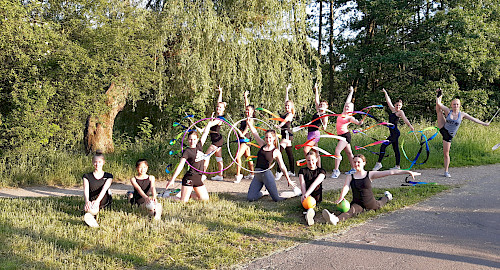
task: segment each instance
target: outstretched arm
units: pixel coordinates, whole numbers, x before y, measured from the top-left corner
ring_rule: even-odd
[[[346,105],[352,102],[352,98],[354,93],[354,88],[351,86],[350,85],[349,91],[350,91],[346,100],[344,107],[345,109],[345,106],[348,106]]]
[[[222,97],[222,88],[219,84],[217,89],[219,92],[218,100],[219,104],[221,102],[223,102]]]
[[[252,133],[252,134],[256,141],[261,147],[265,145],[266,144],[264,140],[261,138],[260,137],[253,123],[253,119],[247,118],[247,125],[250,129]]]
[[[489,126],[489,123],[484,122],[476,118],[471,116],[468,114],[463,112],[464,115],[463,118],[467,119],[476,123],[479,124],[486,126]]]
[[[318,85],[316,82],[314,86],[315,94],[315,102],[316,110],[319,110],[320,106],[320,99]]]
[[[211,120],[206,126],[203,130],[202,137],[201,135],[200,141],[203,146],[206,141],[211,127],[214,126],[217,120]]]
[[[250,105],[248,97],[249,92],[248,91],[247,89],[244,93],[244,95],[245,107],[246,107]]]
[[[168,189],[171,184],[175,182],[176,179],[182,170],[186,161],[186,159],[185,158],[181,158],[179,163],[170,181],[168,181],[166,185],[166,189]]]
[[[289,99],[289,90],[291,89],[292,85],[290,84],[289,83],[286,89],[286,92],[285,101],[286,103]]]
[[[395,108],[391,101],[390,97],[385,89],[382,89],[382,93],[383,92],[387,103],[389,108],[392,112],[395,112]]]
[[[416,172],[412,171],[402,170],[388,170],[386,171],[370,171],[369,176],[371,180],[384,177],[391,175],[398,175],[409,174],[414,179],[415,176],[421,175],[421,173]]]

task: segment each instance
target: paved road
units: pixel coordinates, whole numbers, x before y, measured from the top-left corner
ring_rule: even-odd
[[[362,225],[352,228],[340,235],[335,235],[292,248],[255,261],[240,268],[247,269],[392,269],[500,269],[500,166],[496,165],[487,169],[476,167],[470,169],[476,173],[459,188],[453,189],[414,206],[381,216]],[[474,173],[463,171],[464,176]]]

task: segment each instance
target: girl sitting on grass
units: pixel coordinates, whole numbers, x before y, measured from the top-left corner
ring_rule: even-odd
[[[302,203],[308,196],[312,196],[315,199],[316,203],[320,203],[322,200],[322,183],[326,176],[326,171],[319,167],[319,156],[317,152],[311,149],[306,155],[306,161],[307,167],[299,169],[299,179],[301,187],[302,194],[301,201]],[[314,224],[315,209],[311,208],[307,210],[305,218],[308,225],[310,226]]]
[[[162,212],[162,205],[157,200],[157,194],[155,186],[155,177],[147,174],[148,168],[148,163],[146,159],[139,159],[136,163],[137,175],[129,180],[134,188],[134,191],[128,193],[129,197],[128,196],[129,201],[132,205],[136,204],[147,209],[150,215],[154,217],[155,220],[160,220]],[[147,195],[151,195],[151,197]]]
[[[354,165],[355,173],[347,176],[339,198],[336,202],[337,205],[342,201],[349,191],[349,187],[352,189],[353,199],[350,204],[350,208],[348,212],[340,214],[338,217],[331,213],[326,209],[323,210],[323,216],[328,223],[335,225],[340,221],[343,221],[367,210],[376,210],[385,205],[388,201],[392,200],[392,195],[389,191],[385,191],[385,196],[379,200],[376,200],[373,193],[371,184],[372,180],[392,175],[396,175],[409,174],[414,179],[415,176],[420,175],[420,173],[411,171],[403,170],[371,171],[369,172],[365,171],[366,159],[362,154],[354,155]]]
[[[113,175],[103,171],[103,166],[105,163],[104,155],[99,151],[93,156],[92,160],[94,168],[94,171],[83,175],[84,198],[85,202],[84,209],[85,213],[84,218],[85,223],[91,227],[97,227],[99,226],[95,217],[99,214],[99,210],[110,205],[112,201],[112,198],[109,189],[113,179]]]

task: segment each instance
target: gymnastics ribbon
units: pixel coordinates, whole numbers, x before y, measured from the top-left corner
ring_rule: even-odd
[[[195,162],[198,162],[202,160],[206,160],[208,159],[220,149],[222,147],[217,147],[216,149],[210,152],[199,157],[196,157]]]
[[[299,145],[296,145],[294,146],[296,150],[297,150],[306,146],[313,146],[308,144],[314,140],[314,138],[313,138],[308,140],[304,143]]]
[[[362,146],[355,146],[355,150],[364,149],[366,150],[366,147],[368,147],[384,143],[384,144],[390,142],[389,140],[383,140],[379,141],[372,143],[369,144],[361,147]]]
[[[257,156],[249,156],[245,161],[245,162],[254,161],[257,159]]]
[[[319,129],[317,126],[313,125],[310,125],[314,122],[323,118],[331,116],[341,116],[341,114],[337,114],[331,113],[333,114],[326,114],[319,117],[315,119],[314,119],[306,124],[297,127],[293,127],[292,129],[292,133],[293,131],[294,133],[306,127],[315,127]]]
[[[306,159],[302,159],[297,161],[296,162],[296,166],[300,167],[305,165],[307,164]]]
[[[271,115],[276,118],[280,118],[280,116],[266,109],[262,108],[257,108],[254,110],[262,111],[267,113]]]
[[[320,152],[324,154],[325,155],[320,155],[326,157],[331,157],[337,159],[341,159],[341,158],[335,155],[333,155],[328,152],[327,151],[315,146],[313,146],[312,149],[313,149]]]
[[[416,157],[412,160],[409,159],[404,149],[404,138],[403,138],[401,143],[401,147],[403,154],[407,160],[411,162],[411,164],[409,168],[404,170],[409,170],[415,165],[421,165],[426,163],[429,157],[430,153],[429,145],[428,142],[435,138],[439,132],[439,128],[435,127],[429,127],[419,131],[409,131],[408,134],[413,132],[417,132],[421,133],[421,139],[419,143],[420,145],[419,151],[417,153]],[[426,157],[424,161],[420,163],[417,164],[417,161],[423,149],[424,144],[425,144],[426,152]],[[426,131],[431,130],[436,128],[437,132],[427,139],[427,136],[423,133]],[[421,140],[424,139],[423,141]]]

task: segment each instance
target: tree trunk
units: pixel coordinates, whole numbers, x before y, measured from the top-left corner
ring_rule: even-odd
[[[318,54],[321,58],[322,39],[322,8],[323,10],[322,4],[323,0],[320,0],[318,1],[320,6],[319,7],[319,23],[318,40]]]
[[[88,116],[84,132],[84,141],[85,149],[87,154],[96,152],[98,150],[104,153],[110,153],[114,151],[113,136],[113,128],[115,119],[118,113],[123,109],[126,104],[126,100],[128,96],[129,90],[127,87],[118,86],[113,82],[106,92],[106,104],[109,108],[108,112],[99,116]]]
[[[329,42],[329,62],[330,66],[329,71],[329,81],[330,79],[329,88],[329,102],[332,102],[334,98],[335,94],[334,93],[334,80],[335,64],[336,62],[334,58],[334,26],[333,28],[334,20],[334,5],[333,0],[330,0],[330,8],[329,21],[330,25]]]

